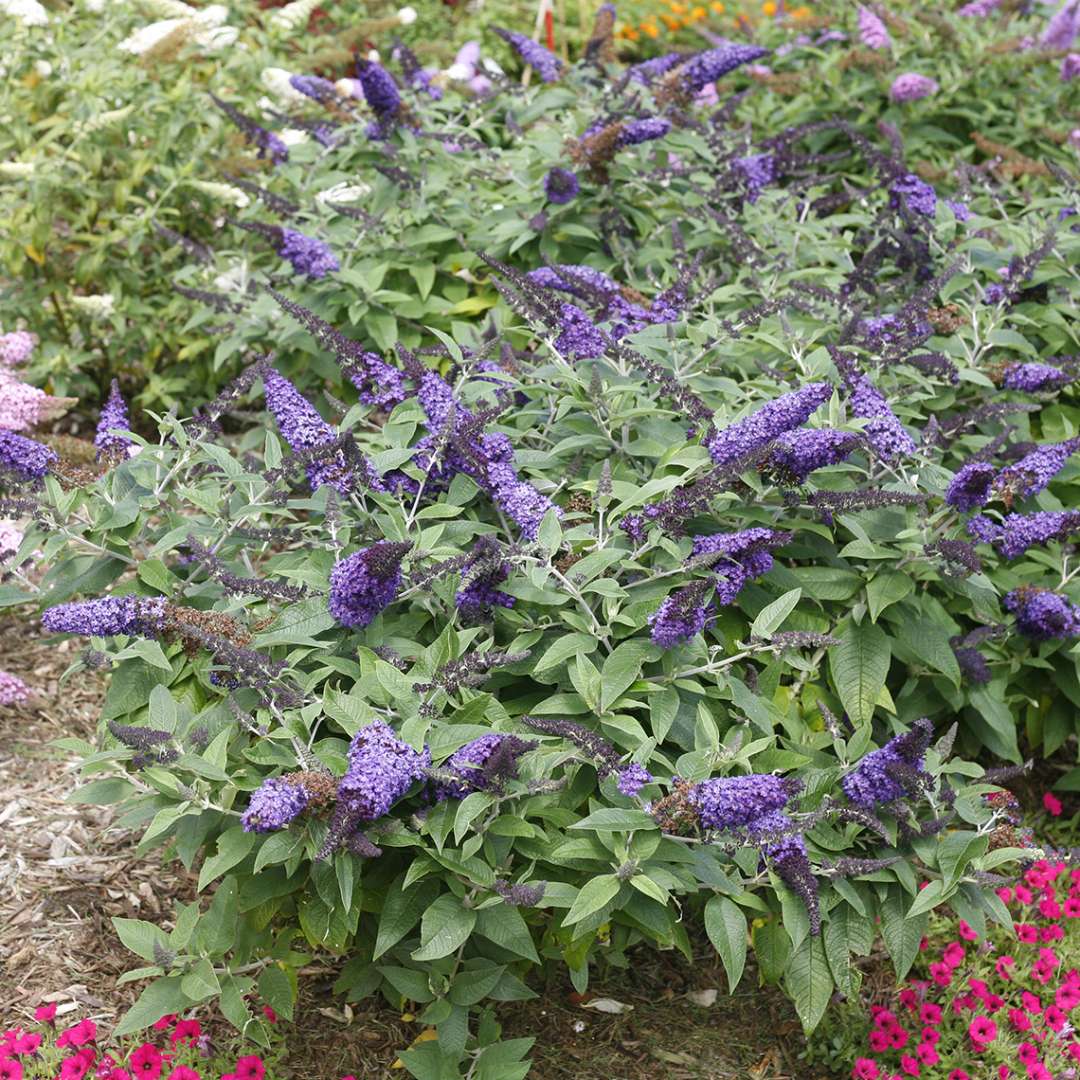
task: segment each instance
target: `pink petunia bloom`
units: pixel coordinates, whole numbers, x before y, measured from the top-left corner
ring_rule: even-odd
[[[855,1062],[851,1075],[853,1080],[878,1080],[880,1073],[877,1063],[873,1059],[867,1058],[858,1058]]]
[[[1064,1026],[1067,1020],[1066,1013],[1056,1006],[1050,1006],[1045,1009],[1044,1018],[1046,1025],[1056,1032],[1060,1031]]]
[[[948,1080],[970,1080],[969,1074],[961,1068],[955,1068],[948,1075]]]
[[[131,1054],[129,1060],[130,1071],[136,1080],[158,1080],[162,1072],[163,1060],[160,1051],[150,1043],[144,1043]]]
[[[1057,1007],[1067,1012],[1076,1007],[1080,1002],[1080,990],[1073,984],[1067,983],[1058,987],[1055,996],[1055,1003]]]
[[[918,996],[914,990],[909,987],[900,991],[899,997],[899,1001],[902,1006],[910,1010],[914,1010],[918,1005]]]
[[[238,1059],[235,1072],[237,1080],[262,1080],[265,1075],[265,1067],[260,1057],[253,1055]]]
[[[900,1067],[902,1072],[906,1075],[916,1077],[921,1076],[921,1068],[916,1058],[909,1055],[903,1055],[900,1059]]]
[[[0,1080],[23,1080],[24,1075],[22,1066],[19,1062],[12,1058],[0,1058]]]
[[[1039,1056],[1037,1048],[1029,1042],[1022,1042],[1017,1049],[1017,1057],[1024,1065],[1029,1065],[1037,1061]]]
[[[1056,899],[1049,897],[1044,897],[1038,905],[1038,909],[1041,916],[1048,919],[1057,919],[1061,917],[1062,912],[1061,908]]]
[[[927,1026],[922,1029],[921,1037],[921,1041],[935,1046],[941,1040],[941,1034],[936,1028]]]
[[[1015,1030],[1021,1032],[1030,1030],[1033,1025],[1031,1018],[1023,1010],[1014,1008],[1009,1010],[1008,1015],[1011,1024]]]
[[[60,1080],[83,1080],[90,1068],[89,1064],[84,1057],[77,1055],[64,1059],[61,1063],[60,1076]]]
[[[1063,906],[1063,912],[1066,918],[1075,918],[1080,917],[1080,898],[1074,897],[1069,897],[1065,902]]]
[[[168,1030],[177,1020],[177,1014],[165,1014],[152,1024],[153,1030],[160,1031]]]
[[[1025,944],[1033,944],[1037,942],[1039,937],[1037,927],[1027,924],[1016,924],[1014,928],[1018,939]]]
[[[170,1036],[171,1041],[174,1047],[180,1043],[192,1044],[201,1036],[201,1025],[199,1021],[194,1019],[178,1020]]]
[[[117,1067],[109,1072],[104,1080],[131,1080],[130,1074],[123,1068]]]
[[[970,942],[977,941],[979,935],[967,922],[961,919],[958,925],[958,931],[961,938]]]
[[[915,1053],[917,1058],[922,1065],[932,1066],[938,1064],[940,1058],[934,1046],[928,1043],[921,1043],[917,1045]]]
[[[994,1041],[997,1036],[997,1025],[987,1017],[977,1017],[969,1023],[968,1034],[975,1043],[988,1043]]]
[[[995,962],[995,971],[998,976],[1009,981],[1008,969],[1014,965],[1015,961],[1013,957],[1008,955],[1002,955],[997,958]]]
[[[167,1079],[168,1080],[202,1080],[200,1074],[195,1070],[187,1066],[181,1065],[172,1070]]]
[[[42,1036],[37,1033],[25,1033],[12,1040],[10,1047],[11,1054],[20,1055],[30,1055],[36,1053],[42,1042]],[[59,1040],[57,1043],[59,1047]]]
[[[97,1030],[95,1022],[84,1020],[62,1032],[56,1041],[56,1046],[60,1049],[70,1045],[77,1047],[95,1041]]]
[[[1011,887],[1001,887],[996,890],[996,894],[1003,902],[1007,904],[1012,902],[1013,895]]]
[[[951,942],[944,950],[942,956],[942,962],[951,969],[955,969],[963,964],[965,957],[965,951],[963,945],[959,942]]]
[[[1059,799],[1050,792],[1044,793],[1042,801],[1044,809],[1053,817],[1058,817],[1062,814],[1063,806]]]
[[[1052,1075],[1045,1065],[1039,1062],[1036,1062],[1028,1066],[1028,1080],[1054,1080],[1053,1073]]]
[[[54,1003],[39,1006],[35,1011],[34,1017],[36,1021],[52,1024],[55,1018],[58,1006]]]
[[[272,1024],[277,1023],[278,1017],[274,1009],[269,1004],[263,1004],[262,1009],[263,1013],[267,1020]]]
[[[1064,936],[1064,929],[1059,925],[1053,924],[1042,928],[1040,936],[1041,940],[1046,943],[1054,941],[1061,940]]]
[[[937,1024],[941,1022],[942,1018],[942,1011],[940,1006],[934,1003],[928,1002],[924,1002],[919,1011],[920,1020],[925,1024]]]
[[[942,988],[946,988],[950,986],[952,979],[952,969],[943,963],[936,962],[929,965],[929,972],[934,983]]]
[[[1018,884],[1015,888],[1015,896],[1017,901],[1022,904],[1026,905],[1032,902],[1033,896],[1030,890],[1023,885]]]
[[[868,1036],[868,1041],[870,1049],[876,1053],[882,1053],[890,1048],[891,1043],[887,1031],[880,1029],[873,1029]]]
[[[1031,1015],[1037,1015],[1042,1012],[1042,1003],[1040,998],[1028,991],[1024,991],[1021,995],[1021,1002],[1024,1009]]]
[[[909,1034],[905,1029],[897,1025],[887,1030],[890,1047],[894,1049],[903,1049],[907,1044],[909,1040]]]

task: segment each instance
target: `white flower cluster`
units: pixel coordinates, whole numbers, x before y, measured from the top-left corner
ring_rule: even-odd
[[[269,24],[272,28],[285,32],[302,28],[307,25],[311,15],[321,0],[293,0],[291,2],[273,12],[269,19]]]
[[[38,0],[0,0],[0,13],[19,20],[26,26],[42,26],[47,25],[49,21],[47,12]]]
[[[212,53],[232,46],[237,40],[239,32],[236,28],[224,25],[229,13],[223,5],[213,4],[201,10],[192,8],[175,0],[170,0],[169,10],[178,11],[185,8],[184,13],[149,24],[134,31],[116,47],[121,51],[140,56],[146,54],[174,33],[181,33],[186,41],[193,43],[205,52]]]
[[[105,294],[73,295],[69,298],[72,306],[93,320],[101,320],[111,317],[115,310],[115,297],[110,293]]]
[[[238,209],[245,209],[250,203],[250,198],[244,191],[230,184],[208,181],[192,180],[191,185],[215,199],[232,205]]]

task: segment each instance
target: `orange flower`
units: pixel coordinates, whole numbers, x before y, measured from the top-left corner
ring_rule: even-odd
[[[774,0],[766,0],[766,2],[762,4],[762,12],[768,17],[773,17],[777,14],[778,7]]]
[[[673,2],[670,5],[672,11],[677,15],[682,15],[687,12],[687,8],[685,4]]]
[[[641,23],[640,30],[650,37],[654,39],[658,37],[660,32],[658,27],[653,23]]]
[[[794,19],[799,20],[809,19],[812,15],[812,10],[807,5],[803,5],[790,12],[790,16]]]
[[[718,0],[714,0],[710,4],[710,8],[712,12],[718,15],[722,15],[725,10],[724,4]]]

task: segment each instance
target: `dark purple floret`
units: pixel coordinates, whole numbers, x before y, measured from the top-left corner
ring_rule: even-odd
[[[678,79],[685,91],[695,95],[708,84],[714,82],[743,64],[757,60],[768,54],[768,49],[757,46],[725,41],[720,46],[696,54],[678,69]]]
[[[993,466],[985,462],[973,461],[963,466],[954,476],[945,493],[945,501],[958,510],[965,512],[984,506],[990,500],[991,486],[997,471]]]
[[[703,630],[708,618],[711,601],[706,598],[706,593],[711,591],[712,581],[696,581],[676,591],[663,600],[659,608],[649,618],[649,623],[652,628],[651,637],[653,644],[666,649],[695,636]]]
[[[1006,559],[1015,559],[1034,546],[1043,546],[1055,540],[1063,540],[1080,530],[1080,512],[1070,511],[1039,511],[1029,514],[1007,513],[1000,526],[981,515],[971,519],[967,525],[968,532],[981,541],[993,544]]]
[[[360,551],[337,563],[331,573],[328,607],[331,615],[342,625],[354,629],[364,628],[395,599],[402,580],[401,563],[412,544],[382,541]]]
[[[891,204],[895,209],[905,204],[908,209],[928,218],[933,218],[936,213],[936,194],[934,188],[914,174],[909,173],[894,181],[890,186]]]
[[[1051,365],[1039,363],[1015,363],[1006,366],[1002,371],[1001,384],[1003,388],[1030,393],[1057,389],[1066,384],[1075,380],[1076,376]]]
[[[268,157],[275,165],[288,160],[288,149],[279,136],[269,131],[228,103],[211,94],[211,99],[219,109],[227,115],[249,141],[258,147],[258,158]]]
[[[401,100],[399,91],[392,75],[378,63],[364,59],[358,59],[356,67],[357,73],[366,101],[373,111],[379,124],[384,128],[397,119],[401,106]]]
[[[248,807],[241,817],[242,828],[247,832],[268,832],[285,828],[308,807],[309,795],[302,785],[289,782],[279,776],[266,779],[251,795]]]
[[[516,775],[516,759],[537,745],[534,741],[525,740],[513,735],[492,733],[473,740],[456,751],[440,768],[440,773],[452,775],[438,780],[435,787],[436,799],[441,800],[447,798],[462,798],[474,791],[500,789],[506,779],[513,779]]]
[[[688,54],[682,53],[671,53],[641,62],[631,66],[627,72],[630,80],[639,82],[645,85],[649,85],[688,59]]]
[[[829,382],[810,383],[799,390],[788,393],[767,403],[745,418],[726,428],[716,432],[706,444],[713,461],[718,464],[726,464],[740,460],[764,448],[781,435],[801,426],[832,394],[833,388]]]
[[[283,227],[280,231],[281,237],[278,253],[284,258],[290,261],[295,271],[313,279],[320,279],[341,268],[339,262],[329,247],[319,239],[305,235],[295,230]]]
[[[348,377],[359,392],[359,399],[362,403],[377,406],[389,411],[409,396],[404,375],[401,371],[382,360],[376,353],[364,352],[355,358],[350,358],[346,370]]]
[[[337,437],[334,431],[289,380],[267,366],[262,372],[267,407],[274,416],[281,434],[292,450],[298,452],[311,450],[335,441]],[[316,490],[325,483],[346,496],[353,485],[353,476],[340,450],[332,451],[327,461],[315,461],[307,466],[307,476],[312,489]]]
[[[741,531],[694,537],[690,558],[696,562],[708,559],[708,564],[716,573],[716,600],[721,605],[730,605],[746,583],[767,573],[772,569],[774,562],[771,550],[791,541],[792,533],[761,527],[754,527]]]
[[[604,337],[588,315],[576,305],[568,302],[560,305],[560,332],[554,341],[554,347],[563,355],[584,359],[602,356],[605,350]]]
[[[756,202],[762,191],[776,180],[777,172],[777,164],[776,157],[770,153],[762,153],[736,159],[734,164],[744,178],[747,188],[747,198],[751,203]]]
[[[635,797],[644,786],[653,782],[654,778],[643,765],[636,763],[631,763],[619,769],[617,775],[617,788],[620,794],[630,798]]]
[[[801,484],[812,471],[843,462],[859,446],[860,440],[858,434],[830,429],[809,429],[782,434],[771,449],[764,465],[786,484]]]
[[[864,756],[855,769],[841,780],[841,786],[848,799],[857,806],[868,810],[880,804],[887,804],[906,797],[916,797],[931,780],[924,770],[924,757],[933,733],[932,723],[925,719],[916,720],[911,730],[892,739],[883,747]]]
[[[464,623],[469,624],[490,621],[493,616],[495,607],[513,608],[516,598],[496,588],[510,576],[510,563],[503,558],[495,541],[489,537],[481,537],[475,544],[468,560],[462,569],[461,578],[462,585],[455,596],[455,602]]]
[[[155,637],[161,633],[164,627],[167,603],[164,598],[157,597],[151,598],[126,595],[85,601],[70,602],[48,608],[42,615],[42,624],[45,629],[54,632],[79,634],[85,636],[108,636],[121,635]]]
[[[1059,443],[1040,446],[1028,453],[1018,461],[1001,470],[994,481],[993,487],[996,494],[1006,499],[1027,498],[1045,489],[1064,466],[1070,456],[1080,449],[1080,438],[1074,438]]]
[[[784,809],[791,798],[802,789],[800,780],[768,774],[750,774],[750,775],[708,779],[693,785],[687,800],[697,813],[702,827],[706,829],[727,830],[748,826],[766,814]]]
[[[128,448],[133,445],[130,439],[122,435],[114,433],[115,428],[124,431],[129,430],[129,421],[127,407],[121,394],[118,381],[114,379],[111,384],[109,396],[100,413],[94,441],[98,459],[105,455],[119,455],[126,456]]]
[[[629,121],[622,125],[616,139],[616,146],[622,148],[662,138],[671,131],[671,122],[663,118],[653,117]]]
[[[839,366],[849,393],[849,402],[853,414],[868,421],[863,430],[866,440],[884,460],[915,453],[917,447],[889,406],[888,402],[867,377],[856,369],[853,362],[849,360]]]
[[[554,82],[559,78],[563,65],[561,60],[544,46],[517,32],[494,27],[493,31],[510,45],[526,64],[535,70],[542,81],[546,83]]]
[[[1006,594],[1003,602],[1006,609],[1015,615],[1018,632],[1035,641],[1044,641],[1056,638],[1070,638],[1080,635],[1080,610],[1065,597],[1049,590],[1030,586],[1022,586]]]
[[[322,77],[299,74],[293,74],[289,80],[290,85],[299,92],[320,103],[325,104],[335,102],[338,96],[334,83]]]
[[[804,837],[790,817],[781,810],[772,810],[749,824],[747,840],[760,847],[762,856],[771,863],[779,876],[802,901],[807,909],[811,935],[818,935],[821,929],[818,887],[809,858]]]
[[[338,787],[338,799],[357,821],[371,821],[383,816],[414,782],[425,778],[431,766],[431,756],[429,748],[419,752],[397,738],[393,730],[385,721],[377,720],[355,734],[348,751],[348,768]]]
[[[964,223],[971,219],[972,214],[968,207],[962,202],[953,200],[945,200],[945,204],[950,210],[958,222]]]
[[[0,430],[0,474],[6,474],[19,481],[39,481],[48,473],[51,466],[59,460],[58,455],[50,448],[12,432]]]
[[[580,185],[576,174],[570,170],[556,167],[549,170],[544,179],[543,186],[546,197],[551,202],[557,205],[567,204],[577,196],[580,190]]]
[[[986,660],[978,649],[963,646],[953,645],[953,651],[962,675],[967,682],[976,685],[984,685],[991,680],[992,675],[989,665]]]
[[[535,885],[524,883],[512,883],[506,880],[498,879],[491,888],[509,905],[523,907],[535,907],[543,897],[546,889],[546,882],[541,882]]]

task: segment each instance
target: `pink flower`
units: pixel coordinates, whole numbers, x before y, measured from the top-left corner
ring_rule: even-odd
[[[1074,897],[1069,897],[1064,904],[1064,915],[1069,918],[1075,918],[1080,917],[1080,898]]]
[[[1055,996],[1055,1004],[1061,1009],[1067,1012],[1076,1007],[1080,1002],[1080,990],[1073,984],[1067,983],[1058,987]]]
[[[278,1019],[276,1012],[269,1004],[263,1004],[262,1009],[263,1013],[267,1020],[272,1024],[276,1023]]]
[[[921,1064],[929,1066],[935,1065],[939,1062],[940,1058],[933,1045],[926,1043],[920,1043],[916,1048],[916,1056]]]
[[[910,1010],[914,1010],[917,1006],[918,1002],[918,997],[914,990],[910,988],[904,988],[899,995],[899,1001],[902,1006]]]
[[[1022,942],[1026,944],[1033,944],[1037,942],[1039,937],[1037,928],[1033,925],[1021,924],[1015,924],[1014,928],[1018,938]]]
[[[1023,885],[1018,884],[1015,888],[1015,892],[1016,900],[1020,903],[1026,905],[1031,903],[1033,898],[1031,891]]]
[[[96,1037],[97,1031],[96,1024],[88,1020],[83,1020],[60,1034],[56,1041],[56,1047],[61,1048],[68,1046],[81,1046],[93,1041]]]
[[[999,1080],[1007,1080],[1010,1074],[1007,1065],[1000,1065],[998,1071]]]
[[[22,1065],[16,1060],[9,1058],[0,1058],[0,1080],[23,1080],[23,1072]]]
[[[1080,1043],[1072,1042],[1067,1047],[1067,1051],[1074,1060],[1080,1061]]]
[[[853,1080],[877,1080],[880,1074],[878,1066],[874,1060],[869,1058],[857,1058],[854,1065],[851,1075]]]
[[[903,1055],[900,1059],[900,1067],[902,1072],[909,1076],[917,1077],[921,1075],[921,1069],[917,1060],[910,1055]]]
[[[1054,1080],[1053,1076],[1046,1067],[1041,1063],[1037,1062],[1028,1066],[1028,1074],[1029,1080]]]
[[[104,1080],[131,1080],[131,1076],[125,1069],[117,1067],[109,1072]]]
[[[1022,1063],[1026,1065],[1030,1065],[1038,1060],[1038,1051],[1035,1046],[1028,1042],[1024,1042],[1019,1045],[1017,1052],[1017,1056]]]
[[[888,48],[891,42],[887,29],[881,19],[871,11],[861,5],[858,10],[858,29],[861,43],[867,48],[874,50],[880,50]]]
[[[970,1022],[968,1029],[968,1034],[975,1043],[988,1043],[994,1041],[997,1035],[997,1025],[987,1017],[977,1017]]]
[[[926,1024],[937,1024],[941,1022],[942,1018],[942,1012],[940,1006],[934,1003],[926,1002],[921,1007],[919,1012],[920,1020]]]
[[[129,1063],[133,1077],[137,1080],[158,1080],[162,1070],[163,1060],[161,1054],[156,1047],[149,1043],[145,1043],[132,1053],[129,1059]]]
[[[41,1044],[42,1038],[40,1034],[36,1033],[26,1033],[14,1039],[10,1046],[11,1053],[18,1055],[27,1055],[34,1054]],[[61,1045],[58,1040],[57,1046]]]
[[[172,1070],[167,1079],[168,1080],[201,1080],[200,1074],[195,1070],[187,1066],[182,1065]]]
[[[951,1071],[948,1075],[948,1080],[970,1080],[969,1074],[962,1069],[956,1068]]]
[[[54,1003],[39,1006],[35,1011],[34,1017],[36,1021],[52,1024],[55,1018],[57,1010],[57,1005]]]
[[[177,1021],[177,1014],[165,1014],[152,1024],[154,1030],[159,1031],[163,1031],[168,1029]]]
[[[995,971],[998,976],[1009,981],[1008,969],[1015,964],[1014,958],[1008,955],[1001,955],[995,962]]]
[[[956,969],[963,963],[965,956],[965,951],[963,945],[959,942],[951,942],[944,950],[942,956],[942,961],[949,969]]]
[[[198,1020],[188,1019],[178,1021],[170,1036],[174,1048],[179,1043],[186,1042],[190,1044],[197,1040],[201,1034],[201,1025]]]
[[[923,1028],[921,1035],[921,1041],[934,1046],[941,1040],[941,1034],[936,1028],[927,1026]]]
[[[1056,1006],[1049,1006],[1045,1011],[1044,1016],[1044,1020],[1048,1027],[1055,1031],[1060,1031],[1063,1027],[1067,1019],[1066,1014]]]
[[[17,366],[25,362],[31,354],[38,341],[37,336],[25,331],[13,331],[0,336],[0,364],[9,367]]]
[[[940,987],[947,988],[950,984],[952,980],[952,969],[943,963],[931,963],[929,966],[929,972],[934,983]]]
[[[61,1061],[60,1080],[83,1080],[83,1078],[89,1070],[90,1066],[84,1057],[76,1055]]]
[[[888,1034],[885,1030],[879,1029],[874,1029],[869,1033],[868,1041],[870,1049],[876,1053],[882,1053],[891,1046]]]
[[[1008,887],[1001,887],[996,890],[997,897],[1007,904],[1012,902],[1012,889]]]
[[[1064,929],[1059,925],[1053,924],[1043,928],[1040,935],[1043,942],[1048,942],[1060,940],[1064,937]]]
[[[1053,817],[1059,817],[1062,813],[1063,807],[1059,799],[1050,792],[1044,793],[1042,801],[1044,809]]]
[[[1055,919],[1060,918],[1062,913],[1061,908],[1057,901],[1051,897],[1044,897],[1038,905],[1038,909],[1041,916],[1048,919]]]
[[[901,1049],[905,1047],[909,1040],[908,1032],[903,1028],[898,1025],[888,1029],[887,1033],[889,1040],[890,1046],[895,1049]]]
[[[1031,1019],[1023,1010],[1014,1008],[1009,1010],[1008,1014],[1010,1022],[1016,1031],[1028,1031],[1033,1027]]]
[[[975,930],[965,921],[961,919],[958,925],[958,930],[961,938],[970,942],[977,941],[979,936]]]
[[[265,1075],[265,1067],[260,1057],[253,1055],[238,1059],[236,1067],[236,1074],[237,1080],[262,1080]]]
[[[1029,1013],[1033,1015],[1038,1015],[1042,1010],[1042,1004],[1040,998],[1025,990],[1021,995],[1021,1001],[1024,1009]]]

